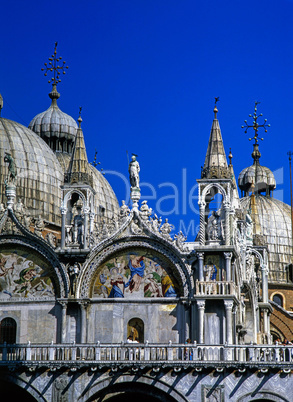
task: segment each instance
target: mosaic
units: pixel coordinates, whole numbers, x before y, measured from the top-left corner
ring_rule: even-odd
[[[95,281],[93,291],[93,297],[108,298],[125,298],[148,297],[177,297],[178,291],[178,287],[172,278],[168,274],[159,258],[151,253],[142,251],[132,252],[107,260],[98,270],[98,274]]]

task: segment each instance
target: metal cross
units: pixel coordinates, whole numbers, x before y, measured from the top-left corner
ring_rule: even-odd
[[[44,63],[45,67],[40,70],[45,71],[44,75],[47,76],[48,72],[49,71],[54,73],[53,77],[48,81],[48,83],[52,83],[52,85],[57,85],[61,81],[60,77],[61,71],[64,75],[65,73],[65,69],[68,69],[68,66],[65,66],[66,62],[64,60],[62,65],[58,65],[59,61],[62,59],[61,55],[58,59],[57,57],[57,42],[55,42],[55,46],[54,53],[49,59],[49,63]]]
[[[267,132],[267,128],[270,127],[270,124],[267,124],[267,119],[264,119],[264,123],[263,124],[259,124],[257,120],[260,117],[264,115],[262,113],[258,115],[257,114],[257,105],[261,103],[256,101],[255,102],[254,114],[253,115],[249,114],[250,115],[248,116],[253,118],[253,123],[252,125],[248,125],[247,120],[244,121],[245,125],[242,125],[242,128],[245,128],[245,133],[247,133],[247,131],[249,128],[253,128],[254,130],[254,137],[248,139],[250,140],[254,139],[256,145],[258,142],[258,132],[259,128],[264,128],[265,132]],[[263,138],[259,138],[262,140],[263,140]]]

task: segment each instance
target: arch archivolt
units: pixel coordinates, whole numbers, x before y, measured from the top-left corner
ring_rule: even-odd
[[[69,200],[71,200],[73,194],[78,194],[81,199],[82,199],[84,207],[85,205],[86,207],[86,203],[87,203],[85,195],[81,191],[77,189],[72,189],[74,190],[71,190],[65,194],[63,202],[64,207],[68,208],[67,207],[67,204]]]
[[[218,191],[223,197],[223,203],[225,203],[229,202],[227,193],[223,187],[220,184],[216,183],[210,183],[204,188],[201,194],[201,201],[204,202],[208,193],[212,188],[216,188]]]
[[[149,389],[150,394],[155,394],[160,393],[162,397],[165,393],[166,400],[174,399],[174,401],[183,402],[189,401],[180,393],[166,382],[161,379],[156,379],[154,382],[154,378],[147,375],[142,375],[138,376],[135,374],[125,374],[117,377],[110,376],[94,383],[90,389],[86,393],[81,395],[78,399],[78,401],[83,402],[89,401],[99,393],[107,392],[111,392],[111,388],[114,391],[116,387],[123,386],[124,392],[128,387],[131,393],[132,389],[135,392],[140,386],[144,386],[145,393]]]
[[[151,252],[153,252],[167,262],[168,262],[173,275],[181,289],[181,296],[188,297],[193,287],[192,275],[190,274],[188,269],[182,260],[174,251],[162,244],[154,240],[136,237],[132,239],[126,239],[116,240],[98,251],[84,266],[81,274],[78,279],[77,290],[77,297],[91,297],[91,288],[99,267],[108,260],[123,252],[131,254],[131,250],[145,250]]]

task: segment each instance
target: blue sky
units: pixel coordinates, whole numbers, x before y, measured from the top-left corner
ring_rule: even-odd
[[[142,198],[156,195],[156,199],[147,201],[161,216],[165,214],[178,230],[190,227],[188,237],[193,239],[192,226],[198,223],[196,199],[190,207],[188,196],[196,193],[195,185],[203,164],[213,117],[214,97],[220,97],[218,116],[227,156],[232,147],[234,171],[237,177],[241,170],[252,163],[252,145],[241,126],[253,109],[255,100],[260,101],[259,109],[271,125],[260,145],[262,156],[259,162],[276,172],[278,184],[276,196],[290,203],[290,189],[287,151],[293,150],[291,126],[293,84],[292,73],[293,51],[292,28],[293,0],[254,1],[140,0],[50,1],[18,1],[1,3],[1,43],[0,90],[5,102],[2,116],[27,125],[35,115],[49,107],[50,101],[47,94],[52,90],[40,69],[54,50],[54,42],[58,41],[58,52],[70,67],[58,87],[61,96],[57,103],[62,110],[77,119],[79,106],[82,106],[83,129],[90,162],[94,157],[94,150],[98,151],[98,159],[117,195],[119,202],[127,197],[123,176],[128,177],[127,153],[136,153],[141,167],[141,181],[149,184],[142,187]]]

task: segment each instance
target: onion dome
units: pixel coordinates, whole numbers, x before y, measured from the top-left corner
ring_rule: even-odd
[[[268,196],[276,187],[276,181],[273,172],[269,168],[262,166],[258,163],[254,163],[253,165],[242,170],[239,175],[238,180],[238,184],[239,188],[243,191],[245,195],[248,195],[249,191],[251,191],[252,186],[254,186],[255,192],[258,193],[265,192]]]
[[[63,180],[63,174],[62,169],[54,153],[46,143],[37,135],[33,131],[18,123],[8,120],[4,118],[0,118],[0,183],[4,183],[7,172],[7,166],[4,161],[4,157],[5,153],[10,153],[17,167],[17,180],[16,184],[17,198],[21,198],[28,212],[32,217],[40,215],[48,222],[53,224],[60,225],[61,221],[60,211],[61,199],[61,192],[60,187]],[[0,195],[2,203],[6,204],[6,197],[4,191],[4,186],[1,186]]]
[[[56,89],[56,85],[53,85],[53,89],[49,95],[52,100],[51,106],[45,111],[39,114],[33,118],[29,125],[29,128],[42,138],[50,147],[53,151],[71,153],[72,151],[76,136],[77,130],[77,125],[75,120],[67,114],[61,111],[57,104],[57,100],[60,96]]]

